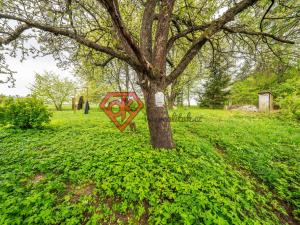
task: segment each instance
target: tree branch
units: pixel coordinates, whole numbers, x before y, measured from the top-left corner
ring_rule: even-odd
[[[167,78],[166,81],[165,85],[167,86],[180,76],[180,75],[194,58],[202,47],[207,41],[207,40],[222,29],[225,24],[233,20],[234,20],[235,16],[249,7],[257,2],[257,0],[244,0],[234,5],[235,6],[225,12],[220,18],[213,21],[210,25],[190,48],[181,60],[177,66],[171,73]]]
[[[95,62],[92,64],[99,67],[103,67],[107,66],[108,62],[109,63],[114,59],[116,58],[112,56],[110,57],[103,62],[99,63],[101,62]]]
[[[35,28],[58,35],[62,35],[63,36],[68,37],[85,46],[95,50],[109,55],[129,63],[134,68],[140,69],[140,64],[129,56],[124,54],[109,47],[103,46],[98,44],[93,41],[92,41],[69,30],[44,24],[39,23],[34,21],[32,21],[14,16],[0,13],[0,18],[3,18],[21,22],[25,23],[28,28]],[[9,42],[4,43],[9,45]],[[17,37],[13,38],[16,39]]]
[[[170,50],[176,41],[181,38],[188,36],[186,35],[193,33],[191,32],[199,31],[203,31],[207,28],[208,28],[210,24],[202,24],[204,25],[195,26],[185,30],[175,35],[169,39],[167,47],[168,51],[170,51]]]
[[[148,0],[146,4],[145,5],[144,15],[143,15],[141,32],[140,39],[141,50],[146,57],[148,61],[152,62],[152,40],[152,29],[155,13],[156,4],[156,0]]]
[[[295,42],[290,40],[285,39],[275,36],[275,35],[263,32],[249,31],[237,28],[225,27],[223,27],[223,30],[228,31],[230,33],[237,33],[249,35],[254,36],[259,36],[268,37],[273,39],[279,42],[290,44],[295,44]]]
[[[7,38],[1,38],[0,36],[0,45],[6,45],[15,40],[26,30],[30,29],[32,27],[27,24],[23,24],[19,26],[18,26],[14,32],[10,34]]]
[[[105,8],[110,15],[110,16],[115,27],[120,37],[123,42],[125,48],[125,50],[127,46],[129,46],[139,62],[140,62],[143,68],[142,69],[150,78],[154,78],[151,76],[152,72],[153,67],[150,63],[142,53],[137,44],[132,37],[133,36],[129,33],[122,20],[118,6],[118,1],[116,0],[98,0]],[[128,52],[127,52],[129,56],[132,53]]]
[[[161,6],[158,18],[156,33],[156,37],[154,49],[154,59],[153,61],[159,75],[160,76],[165,76],[165,74],[163,74],[167,53],[167,49],[168,37],[171,19],[174,6],[175,0],[163,0],[165,1],[161,1]]]
[[[265,18],[275,3],[275,0],[271,0],[271,3],[267,10],[264,14],[260,22],[260,31],[263,32],[263,22]]]

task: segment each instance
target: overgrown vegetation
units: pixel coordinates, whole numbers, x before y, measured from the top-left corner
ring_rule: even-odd
[[[192,115],[201,117],[201,123],[172,123],[177,146],[175,151],[155,150],[149,144],[145,115],[141,112],[136,119],[138,133],[127,131],[120,133],[103,113],[93,109],[89,115],[67,111],[55,113],[49,128],[42,130],[30,130],[0,129],[0,224],[129,224],[284,224],[288,222],[294,225],[299,217],[299,162],[300,130],[299,125],[280,121],[275,118],[237,112],[201,110],[191,110]],[[183,115],[189,111],[179,110]]]
[[[3,124],[4,122],[5,113],[4,108],[4,102],[6,97],[1,95],[0,96],[0,124]]]
[[[52,115],[42,101],[35,98],[16,98],[18,99],[11,98],[7,98],[1,103],[0,108],[0,123],[4,124],[8,124],[16,127],[25,129],[32,128],[41,128],[45,124],[49,123],[51,115]]]
[[[233,1],[225,0],[203,1],[184,0],[178,1],[172,0],[158,1],[154,0],[140,1],[101,0],[91,1],[78,0],[74,1],[52,1],[46,4],[42,1],[16,0],[12,1],[2,1],[0,30],[0,46],[6,46],[0,53],[0,66],[5,74],[12,74],[5,63],[6,55],[15,56],[22,55],[22,60],[30,55],[34,57],[52,55],[61,67],[75,69],[88,85],[94,89],[98,89],[109,81],[111,88],[116,84],[122,89],[120,80],[122,76],[120,70],[125,71],[126,88],[130,85],[135,91],[134,82],[138,86],[147,107],[149,130],[153,147],[171,149],[175,148],[171,127],[168,119],[167,106],[154,107],[156,92],[164,92],[167,97],[169,107],[172,108],[178,96],[178,103],[186,101],[182,98],[186,93],[189,106],[191,102],[192,90],[197,84],[191,81],[195,79],[201,79],[209,63],[220,57],[225,62],[227,69],[234,78],[238,75],[251,72],[258,67],[276,57],[275,63],[293,65],[299,57],[299,0],[279,1],[265,1],[249,0]],[[99,73],[99,67],[106,67],[105,71],[113,71],[117,68],[117,73]],[[29,45],[25,44],[29,39],[36,40],[38,44]],[[92,98],[99,93],[92,90]],[[158,127],[154,124],[157,120],[161,121]]]
[[[292,118],[300,119],[300,69],[299,65],[286,70],[285,72],[277,73],[267,71],[251,75],[246,79],[235,83],[231,90],[231,94],[230,99],[233,104],[251,104],[258,105],[258,92],[265,90],[271,91],[274,97],[274,101],[275,105],[281,109],[282,113],[285,117]]]

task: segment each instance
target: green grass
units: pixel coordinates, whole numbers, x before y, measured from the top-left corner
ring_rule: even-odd
[[[213,110],[181,109],[175,112],[201,117],[201,123],[172,123],[175,139],[177,146],[175,150],[156,150],[151,148],[144,113],[140,113],[135,121],[139,132],[133,133],[127,130],[121,134],[103,113],[93,109],[88,116],[79,111],[75,114],[71,111],[55,112],[51,124],[42,130],[17,130],[10,128],[0,128],[0,224],[220,224],[284,224],[288,222],[295,225],[299,215],[300,133],[299,125],[279,120],[272,116]]]

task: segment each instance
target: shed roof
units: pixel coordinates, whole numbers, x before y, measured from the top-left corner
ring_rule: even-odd
[[[257,94],[268,94],[272,95],[272,92],[268,91],[262,91]]]

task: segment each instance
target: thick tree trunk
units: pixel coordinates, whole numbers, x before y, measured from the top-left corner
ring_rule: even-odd
[[[155,93],[156,93],[161,90],[155,87],[152,87],[148,90],[143,90],[144,95],[146,104],[147,118],[149,130],[150,131],[151,143],[154,148],[162,148],[171,149],[175,147],[175,145],[173,141],[172,132],[170,124],[170,120],[168,114],[167,106],[165,105],[162,107],[158,107],[156,106],[155,97]]]

